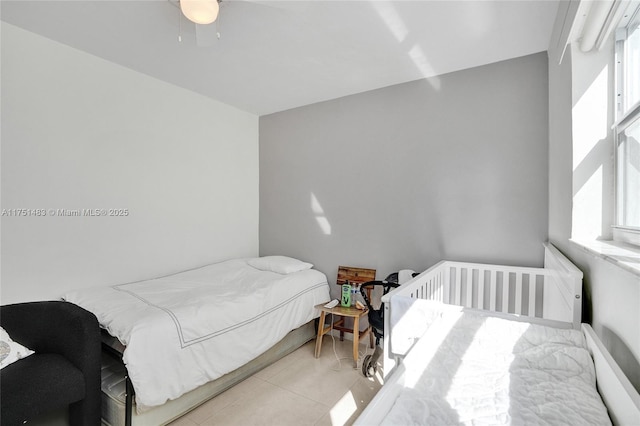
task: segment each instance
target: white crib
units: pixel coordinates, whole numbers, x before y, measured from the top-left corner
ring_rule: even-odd
[[[545,243],[544,268],[535,268],[447,261],[441,261],[403,285],[382,297],[385,308],[385,333],[389,334],[384,341],[384,375],[388,375],[406,351],[393,352],[391,347],[394,320],[405,313],[406,305],[393,312],[391,300],[405,297],[419,299],[435,300],[444,303],[493,312],[497,316],[506,315],[520,320],[551,325],[557,327],[571,327],[579,329],[582,315],[582,272],[550,243]]]
[[[595,364],[598,391],[607,407],[611,418],[615,424],[634,424],[640,421],[640,397],[588,325],[581,325],[582,300],[582,272],[551,244],[547,243],[545,249],[544,268],[534,268],[442,261],[382,298],[385,308],[384,366],[385,384],[355,423],[360,425],[377,424],[386,414],[403,388],[405,381],[402,361],[409,351],[413,341],[417,341],[428,327],[430,319],[417,306],[426,304],[418,299],[425,299],[449,305],[458,305],[470,310],[494,316],[559,328],[582,329]]]

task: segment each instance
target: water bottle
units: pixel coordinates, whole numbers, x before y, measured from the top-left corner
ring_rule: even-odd
[[[357,297],[359,292],[359,286],[353,285],[351,291],[351,306],[354,307],[356,306],[356,301],[360,299]]]

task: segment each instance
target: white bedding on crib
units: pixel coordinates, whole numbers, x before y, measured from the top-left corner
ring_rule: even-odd
[[[443,310],[405,358],[404,387],[387,415],[380,423],[386,425],[442,425],[465,424],[472,425],[521,424],[604,425],[610,424],[606,409],[595,387],[595,370],[582,333],[576,330],[566,330],[497,318],[458,310]]]
[[[259,270],[247,265],[247,259],[235,259],[162,278],[115,286],[92,288],[69,292],[62,297],[94,313],[102,327],[126,345],[123,358],[135,390],[138,409],[162,404],[223,375],[254,359],[279,341],[289,332],[318,316],[314,305],[330,300],[326,275],[311,269],[284,275]]]

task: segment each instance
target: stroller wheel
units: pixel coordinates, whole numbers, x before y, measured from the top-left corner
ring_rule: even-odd
[[[362,374],[366,377],[372,377],[375,373],[377,369],[377,366],[373,363],[371,361],[372,356],[370,355],[366,355],[363,360],[362,367]]]

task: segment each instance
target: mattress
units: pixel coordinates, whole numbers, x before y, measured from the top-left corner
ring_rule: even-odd
[[[314,306],[330,299],[326,276],[318,271],[309,269],[284,275],[254,268],[247,263],[248,259],[236,259],[161,278],[114,286],[93,288],[70,292],[64,295],[64,299],[81,306],[96,315],[101,326],[126,346],[123,359],[136,393],[136,408],[140,411],[176,398],[249,362],[281,340],[287,333],[318,316]]]
[[[101,400],[102,423],[111,426],[125,425],[126,384],[126,370],[123,364],[109,355],[103,353],[102,358],[101,383]]]
[[[610,423],[607,411],[596,389],[594,366],[583,335],[579,330],[561,329],[502,319],[471,312],[452,311],[437,318],[409,352],[403,363],[405,367],[403,388],[381,424],[388,425],[429,425],[452,424],[484,425],[507,424],[583,424],[606,425]]]

